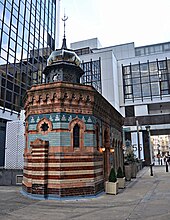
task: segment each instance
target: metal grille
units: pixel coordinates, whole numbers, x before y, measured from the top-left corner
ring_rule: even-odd
[[[14,121],[10,122],[7,122],[6,142],[5,161],[5,168],[8,169],[22,169],[23,167],[23,157],[25,141],[24,138],[24,134],[25,128],[22,121]]]
[[[4,162],[5,150],[5,127],[0,126],[0,167],[3,167],[4,166]]]

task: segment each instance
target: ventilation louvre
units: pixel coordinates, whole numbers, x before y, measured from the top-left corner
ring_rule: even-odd
[[[16,175],[16,185],[22,185],[23,175]]]

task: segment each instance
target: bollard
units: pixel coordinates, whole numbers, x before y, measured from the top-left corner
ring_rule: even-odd
[[[168,170],[168,162],[166,160],[166,172],[170,172]]]
[[[161,160],[161,167],[162,165],[162,158]]]
[[[150,176],[153,176],[153,164],[150,164]]]

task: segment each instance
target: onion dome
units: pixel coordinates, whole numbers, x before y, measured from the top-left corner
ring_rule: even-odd
[[[69,18],[64,15],[64,18],[62,19],[64,22],[64,36],[61,49],[56,50],[52,52],[47,61],[47,65],[44,70],[43,73],[45,75],[45,79],[46,83],[53,82],[61,81],[66,82],[76,83],[80,83],[80,78],[84,73],[80,66],[80,59],[77,55],[73,50],[67,49],[65,34],[65,21]]]
[[[65,62],[73,64],[79,66],[81,61],[80,62],[80,58],[77,55],[73,50],[67,49],[66,39],[65,32],[65,23],[68,18],[64,13],[64,18],[62,19],[64,22],[64,35],[61,49],[53,51],[49,57],[47,61],[47,66],[49,66],[55,64],[59,62]]]
[[[79,66],[81,62],[80,59],[74,51],[63,48],[61,48],[61,49],[53,51],[49,57],[47,61],[47,66],[49,66],[60,62],[64,62],[73,64]]]

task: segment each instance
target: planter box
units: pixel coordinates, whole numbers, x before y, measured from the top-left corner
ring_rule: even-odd
[[[120,188],[125,188],[125,177],[121,178],[117,178],[118,182],[118,188],[119,188],[122,189]]]
[[[129,181],[131,180],[131,176],[132,170],[131,164],[123,166],[125,167],[125,178],[128,182]]]
[[[131,166],[131,176],[132,178],[136,178],[137,172],[137,164],[136,163],[132,163]]]
[[[108,180],[105,184],[105,191],[107,194],[111,194],[116,195],[118,192],[118,181],[114,183],[115,182],[108,182]]]

